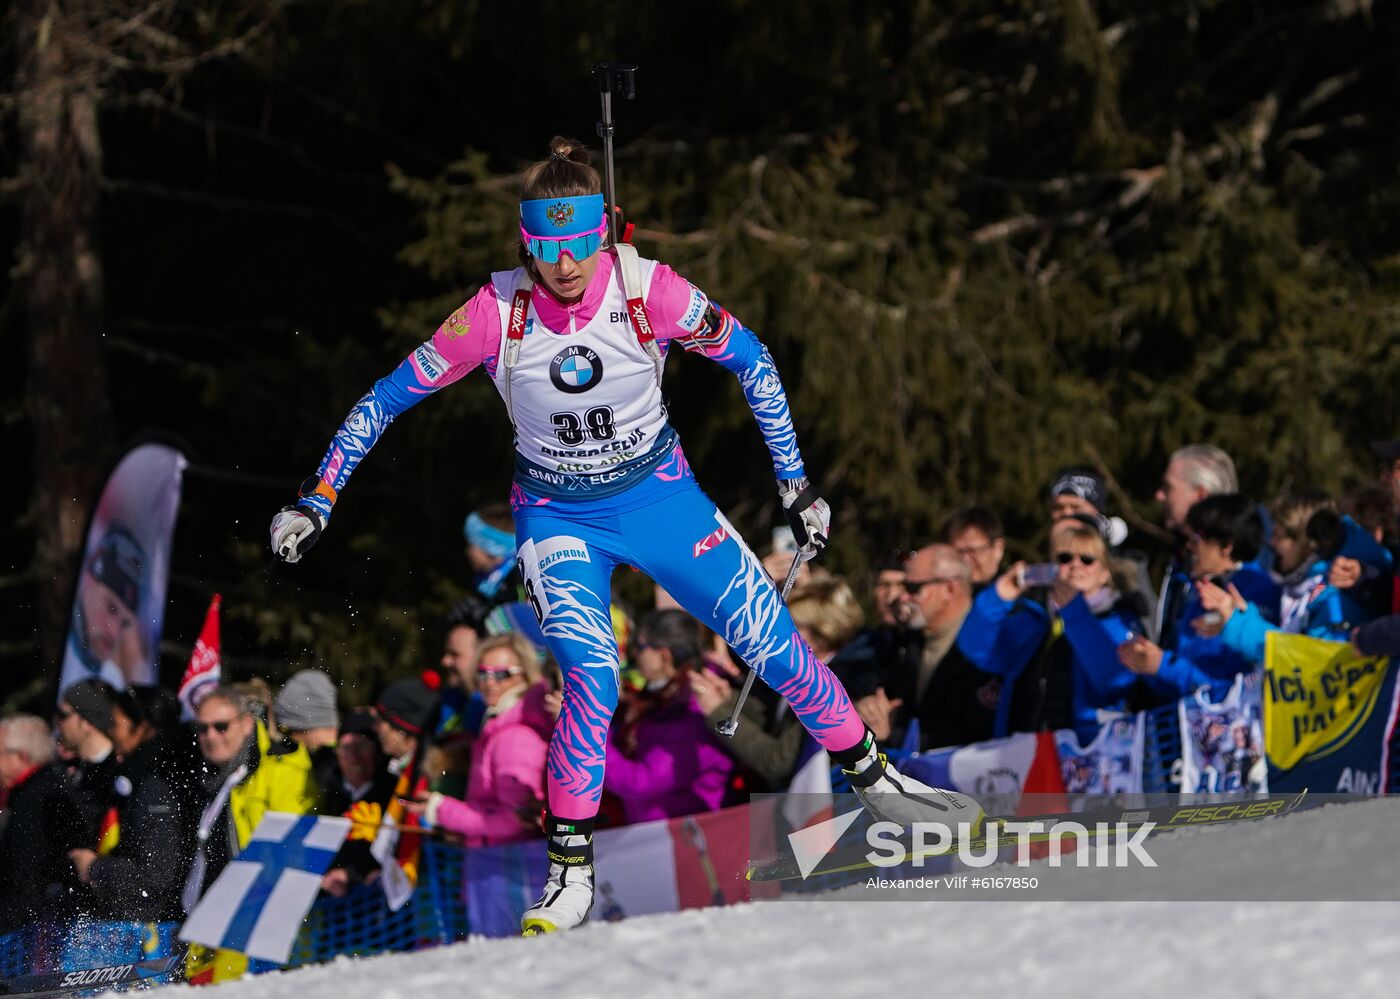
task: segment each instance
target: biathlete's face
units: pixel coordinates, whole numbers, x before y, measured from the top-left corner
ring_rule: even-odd
[[[562,301],[571,302],[581,297],[597,270],[600,250],[606,238],[605,209],[603,194],[522,200],[520,204],[520,233],[524,249],[533,259],[541,281],[549,291]]]
[[[575,260],[571,253],[563,252],[554,264],[535,257],[535,264],[542,281],[551,293],[563,301],[572,301],[581,297],[596,272],[601,255],[596,251],[582,260]]]

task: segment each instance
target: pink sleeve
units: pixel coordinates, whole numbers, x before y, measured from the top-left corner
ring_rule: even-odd
[[[437,329],[432,339],[434,347],[458,376],[482,364],[493,376],[500,345],[501,328],[499,308],[494,284],[489,280],[470,300],[451,314]]]
[[[518,836],[527,824],[517,810],[523,810],[544,797],[544,773],[547,745],[537,733],[523,725],[501,732],[491,748],[492,785],[496,794],[490,800],[478,801],[443,797],[434,817],[438,826],[464,836],[488,839],[500,839]]]
[[[646,297],[648,316],[660,341],[688,337],[700,329],[710,302],[705,294],[665,264],[657,264]]]
[[[443,796],[437,808],[433,823],[438,827],[463,836],[480,837],[488,835],[486,830],[497,825],[494,807],[485,807],[450,796]]]

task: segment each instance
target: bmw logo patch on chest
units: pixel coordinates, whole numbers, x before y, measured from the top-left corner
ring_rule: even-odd
[[[592,388],[602,380],[603,368],[601,358],[594,350],[581,346],[570,346],[554,356],[550,363],[550,375],[552,383],[562,392],[573,394],[585,392]]]

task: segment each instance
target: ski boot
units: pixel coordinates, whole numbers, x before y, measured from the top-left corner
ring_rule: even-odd
[[[521,916],[522,936],[531,936],[574,928],[586,921],[594,904],[594,869],[592,835],[594,820],[564,820],[547,815],[545,825],[548,838],[549,874],[541,899]]]
[[[966,836],[976,836],[980,831],[986,814],[977,802],[966,795],[930,787],[897,771],[878,750],[873,733],[867,728],[865,738],[851,750],[831,754],[842,769],[863,806],[876,818],[896,823],[907,828],[916,822],[936,822],[946,825],[954,835],[963,835],[962,825],[967,824]]]

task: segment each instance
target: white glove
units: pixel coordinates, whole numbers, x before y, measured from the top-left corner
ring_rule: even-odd
[[[779,491],[785,513],[799,547],[798,557],[803,561],[809,561],[817,556],[826,547],[830,529],[830,510],[828,504],[818,496],[817,490],[806,477],[779,481]]]
[[[273,518],[270,529],[272,550],[288,563],[296,563],[317,540],[324,527],[324,523],[317,512],[306,507],[288,506],[279,511]]]

